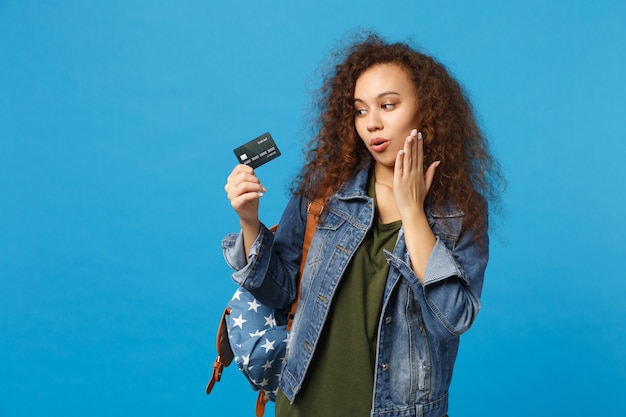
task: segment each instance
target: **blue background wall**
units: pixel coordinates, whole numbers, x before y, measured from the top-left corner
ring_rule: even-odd
[[[500,219],[484,291],[484,307],[474,328],[463,339],[451,396],[451,416],[623,415],[626,410],[626,312],[623,252],[625,248],[625,187],[626,3],[607,1],[444,2],[408,1],[315,2],[275,1],[4,1],[0,5],[0,416],[183,416],[251,415],[255,396],[233,366],[208,398],[203,392],[215,356],[214,337],[220,312],[234,290],[220,251],[221,236],[238,228],[222,187],[235,162],[232,148],[265,131],[271,131],[284,155],[257,171],[270,192],[263,198],[262,217],[269,225],[277,221],[287,198],[287,187],[300,162],[311,91],[316,85],[316,68],[339,39],[356,27],[368,27],[396,41],[412,38],[445,63],[466,87],[510,183],[505,198],[506,217]]]

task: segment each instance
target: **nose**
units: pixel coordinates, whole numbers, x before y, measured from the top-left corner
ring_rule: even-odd
[[[374,131],[379,130],[382,128],[382,124],[378,111],[372,110],[370,110],[368,114],[367,128],[370,132]]]

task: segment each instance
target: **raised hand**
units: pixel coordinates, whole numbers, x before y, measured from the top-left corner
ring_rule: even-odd
[[[422,134],[414,129],[405,142],[404,149],[397,154],[394,170],[394,194],[397,208],[403,220],[414,215],[423,215],[425,198],[431,186],[435,171],[440,161],[433,162],[424,173],[423,156],[423,141]]]
[[[228,177],[227,183],[224,187],[231,205],[239,216],[243,234],[245,247],[247,255],[252,244],[259,232],[260,227],[260,223],[258,215],[259,204],[259,200],[263,195],[266,190],[261,183],[255,174],[253,169],[246,165],[240,164],[236,166]]]
[[[420,281],[424,282],[424,278],[427,262],[436,240],[428,223],[424,208],[425,197],[430,189],[436,168],[439,164],[439,160],[434,162],[424,172],[423,161],[423,139],[421,134],[414,129],[406,140],[403,150],[398,152],[394,169],[394,194],[396,205],[402,219],[405,235],[405,240],[411,262],[411,266]]]

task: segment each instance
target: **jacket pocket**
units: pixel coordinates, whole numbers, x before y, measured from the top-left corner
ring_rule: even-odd
[[[348,221],[348,216],[340,211],[326,209],[321,215],[307,258],[307,266],[317,263],[323,259],[323,255],[327,252],[328,247],[333,244],[333,239],[337,236],[336,232]]]

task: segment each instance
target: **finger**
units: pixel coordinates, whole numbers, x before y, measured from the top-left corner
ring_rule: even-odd
[[[255,190],[246,190],[240,188],[231,192],[228,197],[232,207],[241,215],[245,211],[250,210],[250,205],[254,205],[258,206],[259,202],[258,201],[264,194],[263,192]]]
[[[231,198],[235,197],[240,194],[247,192],[255,191],[262,192],[266,191],[262,185],[256,181],[240,180],[234,180],[227,183],[224,187],[226,194]]]
[[[254,170],[251,166],[243,164],[239,164],[237,165],[236,165],[233,171],[234,172],[242,172],[254,174]]]
[[[235,177],[241,175],[247,175],[256,176],[255,171],[249,166],[241,164],[238,164],[233,170],[230,175],[230,177]]]
[[[412,144],[413,143],[418,142],[421,138],[421,132],[418,132],[417,129],[413,129],[410,135]],[[412,149],[413,152],[412,155],[414,158],[418,156],[418,150],[416,146],[413,146]]]
[[[403,175],[404,163],[405,152],[404,150],[400,150],[397,154],[395,163],[394,168],[394,179],[399,178]]]
[[[247,192],[238,195],[230,200],[232,207],[237,211],[244,207],[248,204],[256,201],[260,199],[264,194],[260,192]]]
[[[406,139],[404,146],[404,154],[405,158],[404,160],[406,169],[408,174],[408,171],[414,168],[415,154],[415,143],[414,145],[415,140],[414,129]]]
[[[416,162],[418,166],[418,173],[421,173],[420,174],[424,172],[424,166],[423,157],[424,153],[423,149],[424,143],[423,136],[421,132],[417,132],[416,134],[417,140],[417,144],[415,152],[416,152]]]
[[[229,193],[234,189],[238,187],[242,184],[255,184],[259,188],[264,188],[261,184],[259,179],[256,176],[253,171],[243,170],[234,170],[232,174],[228,177],[227,182],[224,188],[227,193]]]
[[[440,160],[432,162],[426,171],[425,175],[425,179],[426,191],[429,191],[430,188],[434,177],[435,172],[438,166],[439,166],[441,162]]]
[[[249,174],[245,173],[241,173],[232,179],[232,180],[231,184],[235,185],[243,183],[247,183],[260,185],[261,183],[259,179],[254,175]]]
[[[243,175],[246,176],[251,176],[256,177],[254,170],[249,166],[243,164],[239,164],[235,166],[235,167],[231,172],[227,178],[227,182],[229,182],[238,177]]]
[[[228,186],[227,193],[229,200],[233,200],[245,194],[254,193],[262,195],[266,190],[261,184],[254,182],[242,182]]]

